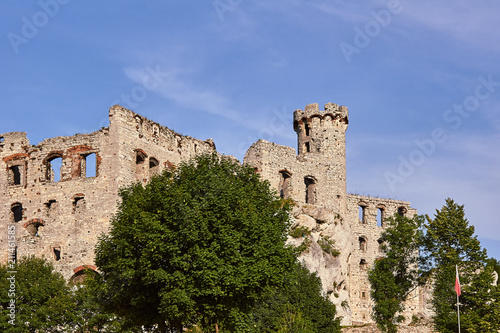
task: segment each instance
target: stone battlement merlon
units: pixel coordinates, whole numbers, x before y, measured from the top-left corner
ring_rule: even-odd
[[[305,119],[309,119],[315,116],[323,118],[329,114],[333,119],[337,118],[346,124],[348,124],[348,108],[345,106],[340,106],[334,103],[328,103],[324,105],[324,110],[319,110],[319,106],[318,103],[307,104],[304,111],[299,109],[294,111],[294,124],[301,122]]]

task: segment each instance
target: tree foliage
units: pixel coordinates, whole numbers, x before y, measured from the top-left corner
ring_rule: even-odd
[[[14,267],[0,266],[0,290],[2,290],[0,297],[1,314],[0,327],[1,332],[61,332],[71,326],[71,314],[72,304],[69,287],[62,275],[53,271],[53,266],[43,259],[37,258],[22,258]],[[14,306],[11,305],[11,300],[14,300]],[[13,307],[15,312],[10,312]]]
[[[259,176],[250,168],[213,154],[199,156],[173,171],[167,171],[155,177],[146,185],[134,184],[120,191],[121,201],[117,215],[113,219],[110,234],[101,238],[96,250],[96,262],[102,274],[97,284],[102,284],[98,291],[100,301],[106,309],[124,317],[128,323],[162,331],[180,331],[184,327],[198,323],[205,328],[219,327],[229,329],[236,323],[237,314],[247,311],[264,291],[283,283],[285,272],[291,268],[295,258],[295,251],[285,244],[289,227],[290,204],[280,199]]]
[[[478,239],[474,234],[474,226],[470,225],[465,217],[464,206],[456,204],[452,199],[447,199],[446,204],[441,210],[437,210],[434,219],[427,218],[422,259],[423,263],[422,267],[427,275],[432,279],[434,286],[432,303],[435,311],[434,324],[437,330],[444,333],[456,332],[458,328],[455,287],[456,267],[458,266],[462,288],[462,293],[460,297],[461,325],[465,332],[496,332],[500,327],[500,297],[498,286],[493,286],[493,265],[487,265],[487,259],[486,250],[481,247]]]
[[[383,232],[381,239],[384,256],[376,260],[374,267],[369,272],[368,277],[371,284],[371,297],[374,301],[373,317],[379,328],[384,332],[397,332],[397,324],[401,322],[405,319],[400,313],[404,310],[404,306],[403,302],[407,300],[411,293],[418,285],[418,255],[419,241],[422,237],[422,228],[424,217],[415,215],[412,219],[397,214],[387,220],[389,227]]]
[[[106,332],[110,333],[127,332],[134,332],[123,329],[118,318],[102,312],[92,292],[84,285],[77,286],[67,282],[60,273],[54,272],[52,264],[45,259],[41,258],[30,257],[19,260],[15,266],[0,266],[0,288],[2,292],[0,296],[0,331],[9,333],[26,332]],[[14,300],[14,306],[11,306],[11,300]]]
[[[309,272],[309,270],[301,264],[297,262],[292,270],[286,275],[284,285],[279,288],[275,288],[266,293],[256,304],[250,312],[250,332],[257,333],[288,332],[329,333],[340,332],[340,318],[336,318],[336,308],[322,291],[321,281],[317,274]]]

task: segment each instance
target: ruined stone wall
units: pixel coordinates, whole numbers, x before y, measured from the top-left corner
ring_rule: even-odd
[[[376,259],[382,256],[380,237],[384,230],[387,226],[384,219],[395,215],[400,214],[410,217],[417,213],[415,209],[411,208],[409,202],[348,194],[347,199],[348,219],[350,223],[352,231],[353,251],[349,259],[350,275],[350,295],[352,315],[352,324],[374,323],[371,317],[373,302],[370,297],[370,285],[368,279],[368,271],[373,265]],[[417,290],[410,295],[410,299],[405,306],[406,310],[403,314],[407,320],[405,324],[409,324],[412,318],[412,314],[423,312],[423,306],[420,302],[419,291]]]
[[[215,151],[215,145],[211,139],[204,141],[181,135],[120,106],[113,106],[109,111],[110,126],[93,133],[47,139],[35,146],[30,145],[25,133],[14,132],[0,135],[0,247],[7,249],[8,226],[15,226],[17,251],[17,258],[34,255],[48,258],[66,278],[80,278],[84,267],[94,267],[94,249],[99,236],[109,230],[110,221],[117,208],[119,188],[135,182],[146,183],[154,174],[173,167],[197,154]],[[255,168],[283,198],[290,198],[295,204],[293,211],[294,228],[301,227],[308,231],[290,238],[291,243],[298,245],[304,242],[309,245],[300,258],[311,271],[317,272],[322,282],[324,291],[336,306],[343,325],[372,323],[367,270],[380,255],[378,241],[383,230],[383,218],[398,212],[411,215],[417,212],[407,202],[346,194],[346,165],[345,134],[348,124],[348,109],[329,102],[322,111],[317,104],[310,104],[303,110],[295,110],[293,128],[297,132],[298,150],[262,140],[250,146],[243,162]],[[408,318],[421,310],[424,297],[418,293],[408,304]],[[8,259],[6,251],[2,251],[1,263]],[[58,159],[62,164],[59,171],[55,164]],[[377,213],[384,213],[377,219]]]
[[[16,258],[33,255],[47,258],[52,261],[56,269],[67,278],[76,278],[82,274],[85,266],[94,268],[94,250],[98,237],[108,231],[110,219],[116,213],[119,188],[136,181],[146,182],[155,173],[174,166],[200,152],[215,151],[213,141],[203,141],[181,135],[119,106],[110,108],[110,126],[89,134],[79,134],[69,137],[59,137],[47,139],[35,146],[30,145],[25,133],[8,133],[0,135],[0,233],[0,246],[7,250],[7,227],[14,224],[16,235]],[[2,251],[2,263],[7,261],[8,251]],[[61,161],[60,169],[56,167],[55,161]]]

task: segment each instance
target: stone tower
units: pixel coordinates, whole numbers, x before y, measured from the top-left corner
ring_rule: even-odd
[[[346,156],[345,135],[348,125],[348,111],[347,107],[338,105],[333,103],[327,103],[323,110],[319,110],[318,103],[306,105],[305,111],[299,110],[294,111],[294,129],[297,134],[298,144],[298,155],[305,161],[312,161],[315,166],[311,165],[312,170],[317,169],[315,173],[321,175],[318,177],[325,178],[321,181],[322,185],[315,188],[317,201],[322,203],[322,205],[335,209],[337,213],[344,215],[346,204]]]

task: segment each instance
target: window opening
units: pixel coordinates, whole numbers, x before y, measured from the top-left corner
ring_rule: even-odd
[[[280,171],[280,197],[282,198],[286,198],[288,197],[290,193],[291,181],[291,175],[289,172],[285,171]]]
[[[362,237],[359,237],[359,245],[360,251],[365,252],[367,251],[367,242],[366,238]]]
[[[61,248],[59,247],[53,247],[53,250],[54,258],[57,262],[58,261],[61,259]]]
[[[22,204],[18,203],[16,203],[12,205],[11,208],[13,219],[14,222],[18,222],[22,220],[23,216],[23,208]]]
[[[360,269],[362,270],[366,270],[367,268],[367,263],[365,259],[361,259],[359,265],[360,265]]]
[[[378,243],[379,252],[383,252],[383,246],[384,248],[383,244],[384,244],[382,240],[380,239],[379,238]]]
[[[308,136],[310,135],[310,128],[308,124],[309,123],[305,123],[305,135]]]
[[[57,209],[58,205],[57,201],[53,199],[45,203],[44,203],[46,210],[47,215],[49,215],[49,216]]]
[[[159,167],[159,161],[156,159],[151,157],[149,160],[149,170],[150,176],[154,175],[154,174],[158,173]]]
[[[38,236],[40,226],[44,226],[44,225],[40,220],[36,219],[37,220],[33,221],[26,226],[26,228],[28,232],[30,235],[35,237]]]
[[[21,166],[19,165],[14,165],[9,168],[10,172],[11,179],[10,182],[11,185],[21,185]]]
[[[310,143],[308,142],[305,143],[305,148],[306,152],[310,152]]]
[[[144,164],[147,156],[142,152],[138,150],[136,152],[136,179],[140,181],[143,181],[144,179]]]
[[[366,292],[362,291],[364,292],[361,292],[361,297],[362,299],[366,299]]]
[[[362,205],[359,205],[358,208],[358,213],[359,219],[362,224],[366,224],[366,206]]]
[[[383,227],[384,225],[384,208],[379,207],[377,210],[377,226],[379,227]]]
[[[61,180],[62,159],[62,157],[54,157],[49,160],[48,159],[47,172],[47,180],[54,182],[57,182]]]
[[[306,186],[306,190],[305,203],[314,204],[315,204],[316,200],[316,181],[315,179],[310,177],[306,177],[304,180],[305,186]]]
[[[3,143],[5,141],[4,137],[0,137],[0,143]]]
[[[401,207],[398,208],[398,215],[401,216],[405,216],[406,212],[407,212],[406,208],[401,206]]]
[[[77,214],[83,213],[83,212],[85,209],[85,201],[84,197],[75,197],[73,203],[73,212]]]
[[[84,156],[82,162],[85,166],[84,171],[85,169],[85,177],[96,177],[97,175],[97,166],[96,153],[92,153]]]

